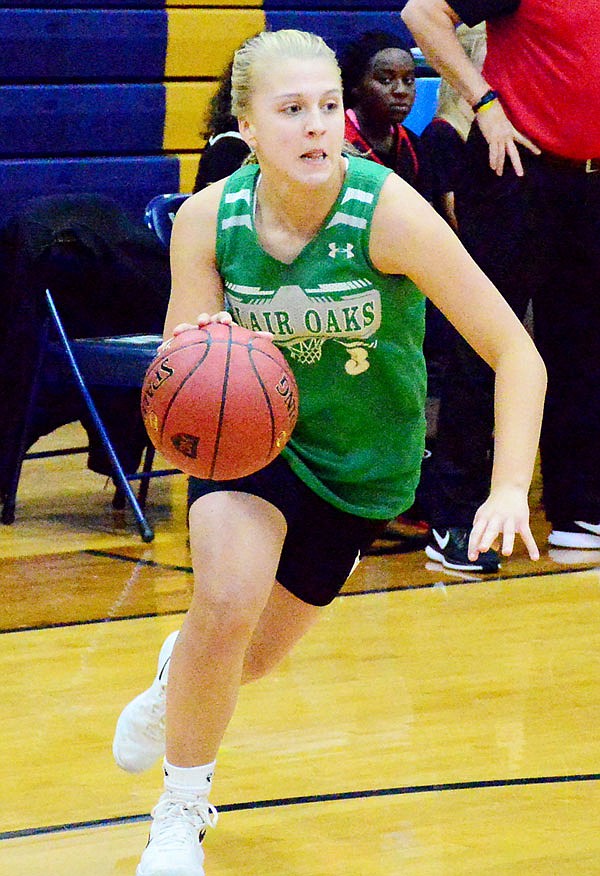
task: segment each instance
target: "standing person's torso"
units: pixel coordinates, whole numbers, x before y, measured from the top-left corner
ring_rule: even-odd
[[[262,249],[254,225],[254,202],[259,174],[258,167],[247,166],[234,174],[226,185],[218,218],[217,265],[224,282],[228,306],[237,322],[250,329],[270,331],[292,365],[299,387],[300,411],[295,433],[284,453],[299,476],[317,493],[340,509],[370,517],[393,517],[410,505],[418,478],[424,439],[424,406],[426,383],[422,346],[424,326],[424,298],[408,278],[385,276],[374,269],[368,253],[371,221],[382,186],[390,171],[374,162],[351,157],[341,192],[318,233],[289,265],[279,261]]]
[[[514,13],[487,20],[488,47],[484,70],[485,79],[500,92],[503,105],[515,127],[545,150],[568,158],[585,159],[600,156],[600,5],[598,0],[522,0]]]

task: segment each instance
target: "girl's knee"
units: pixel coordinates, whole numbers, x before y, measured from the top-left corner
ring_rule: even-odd
[[[242,684],[259,680],[268,674],[281,661],[265,650],[251,645],[246,652],[244,660],[242,676]]]
[[[253,589],[240,582],[225,583],[221,581],[210,586],[203,585],[196,587],[188,613],[189,622],[205,635],[209,635],[227,641],[249,640],[253,634],[264,606],[266,596],[259,587]]]

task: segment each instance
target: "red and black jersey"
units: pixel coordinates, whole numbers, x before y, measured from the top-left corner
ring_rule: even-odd
[[[428,157],[418,135],[398,123],[393,126],[394,139],[391,156],[384,156],[378,153],[366,138],[361,130],[356,114],[352,109],[346,110],[345,139],[359,152],[365,157],[378,163],[389,167],[427,199],[431,201],[431,172]]]

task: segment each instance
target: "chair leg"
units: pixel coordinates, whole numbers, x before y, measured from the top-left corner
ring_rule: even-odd
[[[3,525],[10,525],[15,521],[16,501],[15,491],[11,493],[7,493],[5,498],[3,498],[2,510],[0,520]],[[19,476],[20,474],[20,467],[19,465]]]
[[[141,473],[135,477],[140,480],[137,496],[140,507],[144,512],[147,499],[150,478],[153,477],[152,471],[155,454],[155,447],[149,442],[144,450],[143,465]],[[117,510],[123,510],[126,503],[126,499],[121,489],[116,487],[112,502],[112,506]]]
[[[116,486],[112,501],[112,505],[113,509],[121,511],[124,510],[126,503],[126,498],[123,492],[120,487]]]
[[[113,470],[113,478],[118,489],[122,491],[130,505],[135,516],[142,539],[146,543],[152,541],[154,537],[154,532],[144,514],[125,474],[92,398],[87,387],[75,358],[70,344],[49,290],[46,290],[46,300],[55,326],[58,332],[63,348],[68,359],[80,392],[92,418],[94,426],[110,459]]]
[[[27,451],[28,437],[33,420],[40,382],[41,367],[46,351],[49,332],[49,320],[45,319],[40,332],[35,369],[29,392],[19,444],[16,452],[14,465],[10,480],[5,492],[2,497],[2,512],[0,518],[2,524],[10,525],[15,521],[16,497],[24,459]]]
[[[148,493],[150,479],[155,455],[155,448],[149,441],[145,449],[144,460],[138,493],[138,501],[141,507],[144,511]]]

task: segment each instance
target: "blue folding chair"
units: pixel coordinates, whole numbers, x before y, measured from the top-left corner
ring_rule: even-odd
[[[27,453],[28,434],[33,420],[43,379],[51,384],[62,385],[74,380],[90,416],[94,429],[109,460],[116,489],[112,507],[123,508],[126,501],[133,511],[143,542],[151,542],[154,537],[154,532],[145,514],[149,478],[172,473],[176,470],[152,471],[154,449],[149,440],[144,451],[142,472],[126,473],[112,442],[90,391],[90,387],[104,386],[141,388],[146,371],[151,362],[162,339],[160,335],[138,335],[101,338],[69,339],[50,290],[46,290],[44,298],[49,312],[41,331],[37,368],[30,388],[18,451],[8,487],[2,497],[3,502],[1,520],[2,524],[12,524],[15,518],[16,497],[23,461],[30,459],[87,452],[88,447],[80,447]],[[138,496],[134,494],[129,481],[140,480]]]
[[[81,395],[101,444],[110,462],[115,490],[112,507],[123,508],[128,502],[134,514],[143,542],[151,542],[155,533],[144,512],[150,479],[180,473],[177,469],[153,470],[155,452],[150,440],[144,449],[142,471],[130,473],[125,472],[89,388],[103,386],[141,388],[145,374],[162,339],[160,335],[138,335],[75,339],[68,337],[51,291],[46,289],[45,298],[48,314],[41,331],[36,373],[30,389],[20,443],[7,488],[1,497],[2,505],[0,519],[3,524],[12,524],[15,518],[16,496],[23,462],[28,459],[87,452],[89,447],[82,447],[27,453],[28,436],[39,396],[43,376],[53,382],[74,381]],[[145,222],[164,245],[168,247],[174,215],[189,195],[177,193],[157,196],[150,201],[145,212]],[[133,491],[130,481],[140,480],[137,497]]]
[[[162,242],[165,247],[169,247],[173,221],[178,210],[183,203],[191,195],[183,193],[172,193],[155,196],[148,204],[145,211],[145,221],[147,226],[157,237]]]

